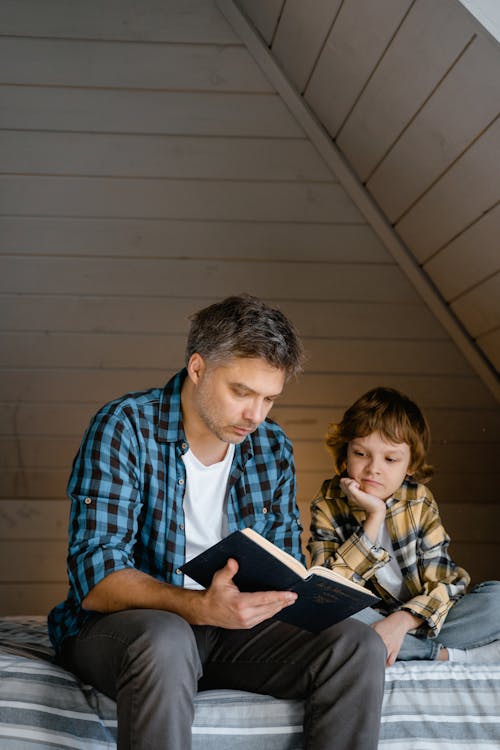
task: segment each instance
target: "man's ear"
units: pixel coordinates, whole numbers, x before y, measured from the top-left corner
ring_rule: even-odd
[[[188,376],[194,384],[197,384],[200,380],[203,373],[206,368],[206,363],[202,356],[198,352],[194,352],[191,356],[188,362],[187,367]]]

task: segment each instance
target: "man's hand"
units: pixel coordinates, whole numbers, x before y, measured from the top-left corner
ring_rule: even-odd
[[[238,563],[233,559],[229,559],[225,567],[216,573],[209,588],[203,594],[203,603],[200,613],[202,620],[198,624],[210,625],[230,629],[248,629],[273,616],[285,607],[294,603],[297,598],[297,594],[289,591],[273,591],[248,593],[240,592],[232,580],[238,570]]]

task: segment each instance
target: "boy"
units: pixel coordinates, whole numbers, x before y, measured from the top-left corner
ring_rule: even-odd
[[[486,662],[500,661],[500,582],[492,581],[480,584],[465,596],[470,579],[466,571],[455,564],[448,552],[449,538],[441,522],[437,505],[431,493],[425,486],[432,474],[432,468],[424,462],[431,440],[426,420],[416,404],[394,389],[378,387],[361,396],[345,413],[341,422],[330,427],[326,442],[332,453],[337,474],[323,483],[320,493],[312,502],[311,538],[308,545],[313,564],[322,564],[367,587],[380,596],[382,602],[376,609],[368,608],[354,616],[373,627],[386,645],[388,667],[396,660],[427,659]]]

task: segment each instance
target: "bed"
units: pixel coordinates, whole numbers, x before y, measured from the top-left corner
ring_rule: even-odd
[[[99,750],[115,748],[116,718],[114,702],[55,664],[44,617],[5,617],[0,620],[0,750],[46,750],[60,748]],[[456,750],[461,747],[488,750],[500,750],[500,664],[469,667],[454,664],[425,662],[408,662],[395,665],[387,671],[379,750]],[[302,706],[300,701],[286,701],[243,692],[218,690],[199,693],[197,698],[193,734],[193,750],[302,750]]]

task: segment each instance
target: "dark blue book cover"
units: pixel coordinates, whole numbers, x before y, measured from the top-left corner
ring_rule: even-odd
[[[228,558],[236,559],[240,567],[233,581],[242,592],[274,590],[291,590],[298,593],[297,601],[277,614],[275,618],[313,632],[318,632],[379,601],[370,591],[326,568],[316,566],[308,570],[296,560],[251,529],[244,529],[233,533],[182,566],[181,570],[204,587],[209,587],[214,573],[224,567]]]

